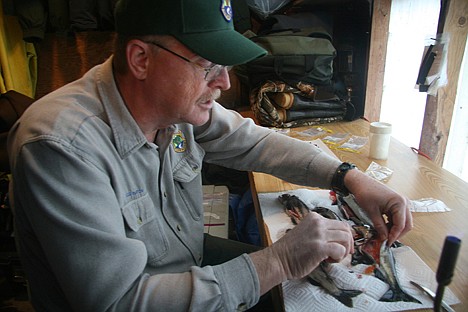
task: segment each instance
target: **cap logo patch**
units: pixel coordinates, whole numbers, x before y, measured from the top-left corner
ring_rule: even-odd
[[[233,13],[230,0],[221,0],[221,11],[226,21],[230,22],[232,19]]]
[[[180,130],[176,132],[175,132],[172,137],[172,145],[174,149],[175,152],[180,153],[185,152],[186,148],[186,140],[184,135]]]

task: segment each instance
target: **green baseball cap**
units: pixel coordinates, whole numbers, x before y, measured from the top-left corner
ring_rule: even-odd
[[[118,0],[115,9],[115,25],[117,33],[128,35],[172,35],[195,53],[211,62],[222,65],[236,65],[245,63],[267,54],[265,50],[235,30],[233,23],[233,14],[230,0]]]

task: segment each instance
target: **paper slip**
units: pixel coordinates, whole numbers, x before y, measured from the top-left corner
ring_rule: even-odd
[[[432,198],[421,198],[423,199],[415,200],[411,200],[411,204],[410,211],[413,212],[447,212],[452,210],[448,207],[447,207],[445,203],[439,200]]]

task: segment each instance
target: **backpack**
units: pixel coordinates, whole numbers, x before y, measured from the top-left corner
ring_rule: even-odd
[[[247,63],[246,67],[249,78],[250,86],[255,87],[268,80],[277,80],[286,82],[291,85],[301,82],[317,85],[330,85],[333,77],[333,61],[336,56],[336,50],[331,41],[331,37],[323,28],[307,28],[303,29],[294,29],[279,31],[273,31],[265,35],[260,35],[250,39],[259,45],[269,52],[266,56]]]

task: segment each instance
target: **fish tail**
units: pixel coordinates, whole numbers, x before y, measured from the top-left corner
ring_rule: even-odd
[[[336,287],[334,290],[329,290],[325,288],[321,288],[323,289],[329,294],[346,306],[351,308],[353,307],[353,303],[352,298],[361,294],[363,292],[359,290],[351,290],[341,289]],[[313,285],[317,286],[321,286],[321,284],[317,281],[312,278],[313,277],[308,276],[307,278],[309,282]]]
[[[361,294],[363,292],[359,290],[340,290],[342,291],[338,294],[332,296],[334,297],[339,301],[348,307],[353,308],[353,302],[352,298],[353,298]]]

